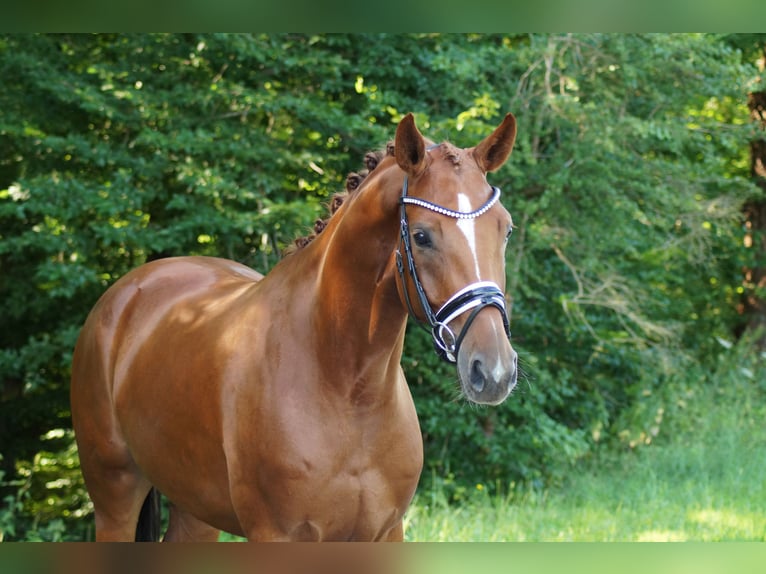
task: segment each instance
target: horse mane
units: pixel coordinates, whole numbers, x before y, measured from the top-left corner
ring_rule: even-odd
[[[365,169],[358,172],[350,172],[347,176],[345,184],[345,191],[336,193],[332,197],[328,205],[329,216],[324,219],[320,218],[316,219],[313,226],[313,232],[308,235],[296,238],[283,252],[284,257],[304,248],[324,230],[330,219],[347,199],[358,190],[365,179],[378,165],[383,158],[394,155],[394,143],[389,141],[385,149],[368,152],[364,158]],[[460,149],[448,142],[443,142],[431,148],[440,150],[443,158],[456,166],[460,165],[461,161]]]
[[[448,142],[444,142],[437,145],[435,149],[440,149],[443,158],[451,163],[455,166],[460,165],[461,161],[461,150],[452,144]]]
[[[324,230],[330,219],[347,199],[357,191],[366,178],[378,165],[383,158],[394,155],[394,142],[389,142],[385,149],[381,150],[368,152],[364,158],[365,169],[358,172],[351,172],[346,176],[345,191],[336,193],[332,197],[328,205],[329,216],[324,219],[320,218],[316,219],[313,226],[313,232],[308,235],[295,239],[284,251],[284,257],[304,248]]]

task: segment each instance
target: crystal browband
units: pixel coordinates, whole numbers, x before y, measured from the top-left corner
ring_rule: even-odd
[[[448,216],[457,219],[473,219],[479,217],[490,209],[499,199],[501,191],[497,186],[491,186],[493,191],[493,195],[483,206],[476,210],[469,212],[455,211],[425,200],[406,196],[400,198],[401,203],[425,208],[442,215]],[[405,189],[406,187],[406,179],[405,181]]]

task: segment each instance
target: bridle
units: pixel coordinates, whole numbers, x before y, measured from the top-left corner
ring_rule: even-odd
[[[417,272],[412,251],[406,207],[410,205],[421,207],[442,215],[458,219],[475,219],[487,212],[500,198],[500,189],[492,185],[493,193],[489,200],[477,210],[469,212],[455,211],[431,202],[408,196],[408,179],[406,174],[399,203],[401,215],[400,232],[405,257],[398,248],[396,252],[396,261],[403,294],[410,315],[431,332],[437,354],[448,362],[455,363],[462,342],[469,328],[481,310],[489,306],[495,307],[500,311],[507,337],[511,336],[504,295],[497,283],[486,281],[475,282],[458,291],[437,311],[433,312]],[[425,323],[415,314],[407,287],[404,264],[406,258],[407,269],[416,291],[419,302],[426,318]],[[471,312],[458,335],[449,327],[449,323],[467,311]]]

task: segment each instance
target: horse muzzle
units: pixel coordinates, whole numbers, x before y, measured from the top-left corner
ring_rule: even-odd
[[[463,393],[468,400],[477,404],[497,405],[503,402],[510,394],[517,383],[518,373],[518,357],[505,334],[499,332],[494,312],[487,310],[482,313],[481,320],[477,320],[474,326],[466,335],[457,359],[457,368]]]

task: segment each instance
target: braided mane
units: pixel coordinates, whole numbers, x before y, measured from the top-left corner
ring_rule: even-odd
[[[295,239],[292,244],[285,249],[284,254],[286,256],[303,248],[316,238],[326,227],[330,219],[342,205],[346,199],[352,195],[361,185],[368,175],[377,167],[381,160],[385,157],[394,155],[394,146],[393,142],[389,142],[384,150],[368,152],[364,157],[365,169],[358,172],[352,172],[347,175],[345,186],[345,191],[334,194],[331,199],[328,207],[330,213],[328,217],[324,219],[318,218],[314,223],[313,228],[313,232],[306,236]]]
[[[443,142],[435,147],[440,150],[444,159],[456,166],[461,165],[461,150],[452,144],[448,142]]]

